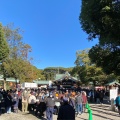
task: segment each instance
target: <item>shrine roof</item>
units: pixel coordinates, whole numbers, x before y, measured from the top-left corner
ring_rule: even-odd
[[[6,78],[6,81],[9,82],[16,82],[17,81],[18,84],[19,82],[18,78],[17,80],[14,79],[16,78],[13,78],[9,77],[11,78]],[[0,75],[0,81],[3,81],[4,80],[3,75]]]
[[[118,85],[120,85],[120,83],[116,81],[112,81],[114,82],[110,82],[106,84],[105,85],[105,86]]]
[[[55,81],[60,81],[66,78],[67,76],[67,78],[75,81],[80,81],[75,77],[71,76],[67,71],[65,74],[56,74],[54,82]]]
[[[49,83],[49,81],[43,80],[38,80],[40,81],[34,80],[33,81],[33,82],[41,85],[48,85]]]

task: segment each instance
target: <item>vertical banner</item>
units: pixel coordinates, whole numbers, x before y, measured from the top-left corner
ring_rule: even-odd
[[[118,89],[111,89],[110,92],[110,100],[114,99],[115,100],[118,94]]]
[[[49,87],[52,87],[52,81],[49,81]]]

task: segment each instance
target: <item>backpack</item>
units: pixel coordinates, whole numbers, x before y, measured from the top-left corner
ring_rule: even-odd
[[[120,96],[118,96],[115,101],[116,102],[116,106],[120,106]]]

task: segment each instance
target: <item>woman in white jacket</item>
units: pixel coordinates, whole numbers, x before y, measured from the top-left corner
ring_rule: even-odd
[[[34,111],[34,106],[36,102],[36,98],[33,93],[31,93],[29,99],[28,98],[29,107],[29,111]]]

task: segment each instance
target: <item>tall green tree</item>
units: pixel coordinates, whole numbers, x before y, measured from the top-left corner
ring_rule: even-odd
[[[89,49],[85,49],[87,50],[77,51],[77,56],[75,57],[77,57],[75,62],[76,66],[76,68],[75,66],[72,72],[73,75],[77,74],[79,77],[83,85],[84,84],[89,84],[87,83],[92,82],[95,84],[93,85],[100,84],[104,84],[107,80],[106,74],[104,73],[101,67],[97,67],[96,65],[91,63],[91,60],[90,60],[88,55],[89,51]]]
[[[9,47],[7,42],[6,41],[5,36],[2,25],[0,22],[0,62],[4,61],[8,56],[9,54]]]
[[[88,39],[90,40],[94,40],[92,39],[96,38],[99,40],[99,44],[91,48],[93,49],[90,50],[90,54],[89,56],[92,62],[96,64],[98,66],[102,67],[104,71],[108,74],[115,73],[116,75],[120,74],[120,35],[119,37],[120,31],[120,1],[118,0],[82,0],[82,4],[81,11],[79,18],[82,29],[88,34]]]
[[[76,61],[75,62],[76,66],[87,66],[91,64],[91,62],[88,56],[89,49],[84,49],[86,50],[78,50],[76,53]]]
[[[55,79],[55,75],[58,74],[65,74],[66,70],[67,71],[71,74],[73,68],[72,67],[70,68],[56,67],[49,67],[45,68],[43,72],[46,80],[54,80]]]
[[[111,49],[111,47],[103,47],[99,45],[97,45],[93,47],[92,48],[89,52],[89,57],[90,57],[92,62],[95,63],[96,63],[97,66],[102,67],[105,73],[107,74],[111,74],[113,73],[117,75],[120,75],[120,48],[115,48],[117,49],[113,48],[116,50]]]
[[[9,47],[5,38],[5,36],[2,24],[0,22],[0,59],[1,67],[0,65],[1,71],[2,75],[3,73],[4,79],[4,89],[6,89],[6,72],[3,66],[3,62],[5,61],[9,54]]]
[[[14,28],[14,26],[10,24],[10,25],[5,26],[4,28],[5,36],[9,46],[10,51],[8,59],[6,59],[6,62],[5,60],[3,66],[6,71],[6,73],[11,77],[15,77],[13,78],[18,79],[22,81],[23,81],[28,77],[28,73],[33,73],[32,72],[31,65],[28,64],[30,63],[29,60],[30,60],[29,56],[29,52],[31,52],[31,46],[27,44],[25,44],[22,40],[22,36],[20,28]],[[31,74],[29,74],[29,77],[32,77]]]

